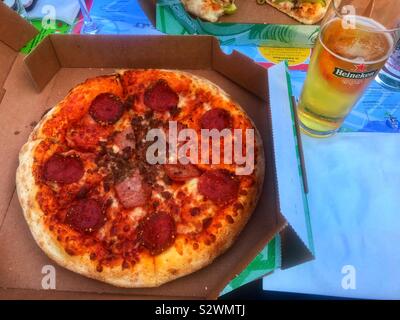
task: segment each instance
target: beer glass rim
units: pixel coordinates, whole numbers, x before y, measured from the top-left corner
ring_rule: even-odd
[[[384,29],[381,28],[371,27],[368,28],[369,31],[385,33],[391,33],[400,31],[400,20],[397,27],[389,29],[384,26],[379,22],[374,20],[375,22],[384,27]],[[341,5],[341,1],[337,2],[338,1],[333,0],[332,3],[333,8],[337,16],[341,19],[342,19],[347,16],[349,16],[349,14],[343,14],[341,13],[337,4]],[[364,28],[360,28],[359,26],[355,27],[362,30]],[[357,18],[357,15],[353,15],[356,16]]]

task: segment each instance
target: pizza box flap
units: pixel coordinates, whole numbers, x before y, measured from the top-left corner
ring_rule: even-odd
[[[6,91],[0,105],[2,112],[0,123],[2,152],[0,154],[2,183],[1,203],[7,210],[0,226],[0,250],[2,257],[0,268],[0,288],[10,288],[21,291],[21,295],[39,291],[41,296],[52,297],[53,289],[57,291],[57,296],[69,296],[72,291],[77,299],[92,294],[110,295],[123,298],[216,298],[227,283],[250,263],[262,248],[280,231],[282,236],[282,260],[292,257],[292,264],[309,258],[303,249],[296,249],[296,245],[302,247],[301,241],[288,225],[278,206],[269,103],[267,70],[258,65],[248,58],[236,52],[230,55],[223,54],[215,38],[204,36],[108,36],[50,35],[26,58],[21,55],[17,56],[4,84]],[[128,289],[118,288],[78,275],[58,266],[41,251],[34,241],[24,220],[15,190],[15,171],[17,167],[19,150],[28,137],[33,127],[47,109],[52,107],[65,96],[72,87],[90,77],[110,73],[122,68],[150,68],[182,69],[207,78],[219,85],[244,107],[249,115],[253,119],[263,138],[266,160],[266,173],[262,196],[249,222],[232,247],[209,266],[199,271],[156,288],[146,289]],[[56,281],[53,286],[48,280],[53,269]]]
[[[156,6],[157,0],[138,0],[138,2],[141,7],[146,15],[152,23],[154,27],[156,24]]]
[[[238,9],[234,14],[221,17],[217,23],[229,23],[252,24],[273,24],[296,25],[302,24],[301,23],[285,14],[273,7],[267,4],[259,5],[257,4],[256,0],[235,0]],[[154,25],[155,25],[156,15],[156,5],[169,5],[180,4],[180,0],[138,0],[142,8]]]
[[[290,227],[286,231],[291,233],[295,232],[300,239],[303,245],[303,255],[312,258],[313,251],[313,242],[309,210],[307,197],[308,189],[300,134],[295,110],[294,99],[292,99],[290,79],[286,63],[283,62],[268,69],[268,75],[270,79],[277,79],[269,83],[269,103],[271,114],[271,120],[276,178],[278,205],[279,209],[283,213]],[[282,267],[284,268],[292,266],[291,259],[282,262]],[[286,242],[290,242],[291,236],[285,233]],[[301,252],[300,247],[296,247],[295,253]],[[293,247],[293,243],[289,247]]]
[[[6,92],[5,84],[11,70],[18,55],[19,50],[31,39],[37,34],[37,30],[28,22],[8,7],[2,2],[0,2],[0,103],[1,103]],[[5,180],[0,186],[0,194],[7,194],[15,187],[7,182],[12,179],[7,179],[15,174],[10,168],[5,165],[0,166],[0,173]],[[0,202],[0,227],[9,202],[10,199]],[[0,129],[0,135],[5,138],[7,135],[8,128],[2,127]],[[2,115],[7,111],[1,109]],[[7,156],[5,153],[1,156]],[[6,139],[1,143],[5,143]]]
[[[15,12],[9,8],[2,2],[0,2],[0,102],[4,93],[3,84],[19,50],[31,39],[37,34],[37,30],[34,27]]]
[[[27,42],[35,36],[38,32],[29,22],[22,18],[19,14],[12,10],[8,7],[2,2],[0,2],[0,42],[3,42],[15,51],[19,51]]]
[[[58,71],[61,68],[78,68],[82,67],[101,68],[155,68],[178,69],[214,69],[237,83],[262,99],[267,100],[268,94],[267,89],[268,82],[265,69],[255,63],[249,58],[235,51],[231,55],[227,55],[222,52],[216,39],[209,36],[137,36],[121,35],[117,37],[104,35],[100,36],[65,35],[55,34],[44,39],[40,45],[40,49],[34,50],[24,59],[27,69],[37,89],[42,90]],[[248,65],[247,69],[239,68],[231,68],[232,65]],[[114,51],[112,55],[108,54],[113,47],[122,49]],[[42,61],[46,61],[46,69],[42,68]],[[140,46],[146,50],[137,50]],[[261,79],[255,82],[254,79]],[[178,46],[180,50],[176,50]]]

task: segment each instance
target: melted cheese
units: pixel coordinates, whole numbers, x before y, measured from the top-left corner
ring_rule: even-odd
[[[298,6],[298,7],[296,11],[299,15],[300,16],[306,18],[311,18],[323,15],[325,12],[325,8],[319,3],[303,3]]]
[[[211,22],[216,22],[224,13],[224,5],[223,1],[217,2],[210,0],[181,0],[185,7],[186,7],[187,11],[203,19],[207,20]]]
[[[284,9],[285,10],[290,10],[294,7],[294,3],[289,1],[285,1],[283,2],[278,2],[278,5]]]

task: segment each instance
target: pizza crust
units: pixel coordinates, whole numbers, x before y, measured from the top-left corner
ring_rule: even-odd
[[[313,17],[307,18],[300,16],[295,12],[293,10],[284,8],[277,3],[275,3],[270,0],[266,0],[267,3],[282,12],[283,12],[298,21],[304,24],[315,24],[322,20],[324,17],[330,4],[331,0],[326,0],[326,6],[321,8],[320,12]]]
[[[188,12],[205,20],[212,22],[217,22],[219,18],[224,14],[224,10],[222,6],[217,7],[217,4],[213,3],[212,0],[181,0],[185,8]]]

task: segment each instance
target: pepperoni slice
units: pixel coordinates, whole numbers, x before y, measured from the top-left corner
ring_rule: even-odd
[[[43,170],[43,178],[48,181],[51,181],[64,184],[70,184],[79,181],[82,177],[84,173],[84,167],[82,162],[79,157],[73,156],[63,156],[59,154],[54,154],[48,159],[44,165]]]
[[[212,129],[216,129],[220,131],[226,128],[231,128],[232,126],[232,118],[230,114],[227,110],[219,108],[215,108],[208,111],[203,114],[200,120],[200,122],[201,128],[210,130]]]
[[[171,89],[168,84],[165,80],[159,80],[151,87],[145,91],[144,96],[144,104],[148,107],[156,111],[163,112],[168,111],[176,107],[177,107],[179,101],[179,97],[176,92]]]
[[[115,185],[115,189],[119,200],[124,207],[128,209],[132,209],[132,208],[145,205],[150,197],[151,191],[150,187],[145,183],[142,177],[138,171],[135,171],[131,176],[126,178],[121,182]]]
[[[65,222],[69,225],[76,230],[81,232],[90,233],[95,231],[99,229],[105,222],[105,216],[101,206],[96,200],[92,199],[83,199],[78,201],[71,207],[67,213]]]
[[[142,245],[149,250],[151,255],[155,255],[159,254],[168,248],[173,244],[175,237],[176,231],[176,227],[175,222],[171,215],[162,212],[152,214],[144,219],[141,224],[139,228],[140,228],[139,237]]]
[[[197,167],[192,164],[182,164],[179,163],[175,164],[165,164],[164,166],[165,172],[169,178],[175,181],[184,181],[195,177],[200,176],[201,172],[200,171]]]
[[[122,101],[117,96],[110,93],[101,93],[93,100],[89,108],[89,113],[95,121],[101,124],[113,124],[119,120],[122,115],[124,110]]]
[[[203,173],[199,179],[198,188],[200,193],[208,199],[219,205],[229,204],[237,198],[239,187],[239,181],[226,170],[211,170]]]

